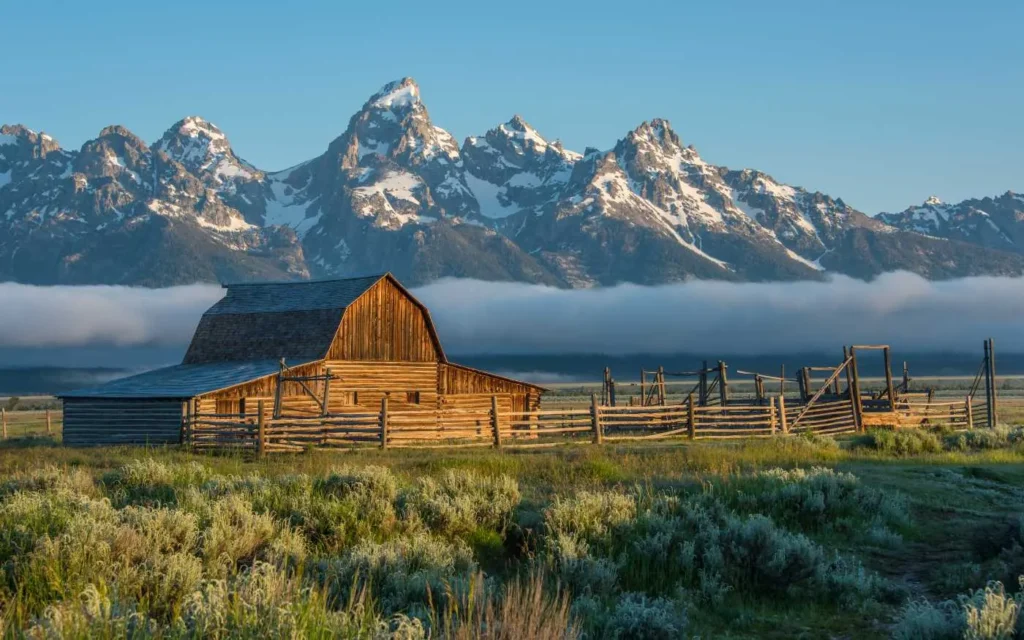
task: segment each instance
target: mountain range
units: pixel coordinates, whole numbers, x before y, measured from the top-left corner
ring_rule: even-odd
[[[693,278],[745,281],[820,279],[833,272],[863,278],[902,268],[935,280],[972,275],[1021,275],[1024,271],[1024,196],[1012,193],[947,205],[933,198],[901,212],[869,216],[826,194],[784,184],[755,169],[736,170],[708,163],[661,118],[642,123],[607,150],[588,148],[579,154],[542,135],[519,116],[460,143],[430,118],[417,83],[409,77],[386,85],[369,99],[321,155],[282,171],[265,171],[238,157],[224,132],[201,117],[187,117],[172,126],[150,145],[122,126],[109,126],[77,150],[62,149],[54,138],[17,124],[0,127],[0,279],[39,284],[92,283],[158,286],[196,282],[331,277],[390,271],[412,285],[450,276],[586,287],[626,282],[657,284]]]

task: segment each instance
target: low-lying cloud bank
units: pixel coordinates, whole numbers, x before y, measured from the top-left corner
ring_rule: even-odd
[[[982,338],[993,336],[1002,352],[1024,352],[1024,279],[983,277],[934,282],[903,272],[886,274],[869,283],[840,276],[825,282],[756,283],[745,284],[699,281],[651,287],[627,285],[587,290],[565,290],[526,284],[447,279],[417,289],[413,292],[429,307],[447,351],[462,354],[655,353],[775,354],[786,351],[836,351],[842,344],[886,342],[906,351],[979,351]],[[108,286],[65,286],[43,287],[0,283],[0,347],[18,347],[186,345],[202,312],[223,295],[223,289],[210,284],[154,289]]]
[[[0,347],[133,346],[176,345],[188,343],[202,313],[225,293],[220,286],[202,284],[155,289],[118,286],[38,286],[9,283],[0,283]]]

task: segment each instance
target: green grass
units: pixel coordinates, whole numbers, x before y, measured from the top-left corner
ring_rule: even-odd
[[[412,636],[429,628],[447,637],[473,637],[484,628],[528,629],[552,618],[592,637],[886,637],[935,612],[905,608],[923,598],[935,604],[1001,579],[1010,591],[1023,568],[1024,450],[1013,438],[990,438],[965,448],[937,435],[942,447],[865,446],[865,438],[772,440],[565,447],[541,451],[415,451],[313,452],[254,461],[243,457],[191,455],[174,447],[67,449],[39,436],[0,443],[0,603],[9,635],[28,630],[67,637],[118,636],[141,626],[165,637],[370,634],[385,628]]]

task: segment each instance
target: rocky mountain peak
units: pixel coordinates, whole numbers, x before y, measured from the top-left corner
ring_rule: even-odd
[[[938,197],[934,195],[929,197],[923,202],[924,206],[935,206],[942,205],[943,201]]]
[[[238,183],[260,178],[263,173],[236,156],[226,135],[214,124],[198,116],[188,116],[171,126],[153,146],[153,150],[165,153],[200,178],[207,187],[220,191],[226,190],[232,192],[237,189]]]
[[[368,100],[366,107],[384,110],[403,111],[411,109],[422,104],[420,97],[420,88],[412,77],[407,77],[394,81],[385,85]]]
[[[49,154],[61,150],[60,146],[56,139],[44,133],[40,133],[20,124],[0,126],[0,157],[18,155],[37,159],[44,158]]]

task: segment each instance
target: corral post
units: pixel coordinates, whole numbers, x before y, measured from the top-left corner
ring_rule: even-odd
[[[850,366],[852,387],[851,388],[851,398],[853,409],[856,430],[859,432],[863,430],[863,419],[862,400],[860,392],[859,377],[855,348],[851,345],[848,368]]]
[[[613,407],[617,406],[615,381],[614,378],[609,378],[610,401],[610,405]]]
[[[769,398],[770,414],[770,428],[772,436],[776,435],[777,427],[777,414],[776,403],[775,398]]]
[[[496,449],[500,449],[502,445],[499,423],[498,406],[498,400],[496,395],[491,395],[491,409],[490,416],[493,438],[494,446]]]
[[[893,384],[893,379],[891,367],[891,355],[889,346],[885,346],[883,350],[883,355],[885,370],[887,391],[889,398],[891,411],[896,411],[895,398]]]
[[[780,369],[780,396],[784,396],[785,392],[785,383],[786,379],[785,374],[785,365],[783,364]]]
[[[728,393],[727,370],[725,362],[720,360],[718,363],[719,385],[720,397],[720,404],[724,407],[728,402]]]
[[[380,448],[386,450],[388,447],[388,433],[389,427],[388,422],[388,397],[384,396],[381,400],[381,405],[379,417],[380,433]]]
[[[967,425],[968,429],[973,429],[973,418],[972,399],[970,395],[968,395],[965,402],[966,416]]]
[[[708,380],[707,376],[708,372],[708,363],[705,359],[702,363],[702,367],[700,377],[699,400],[701,406],[705,406],[708,401]]]
[[[846,376],[847,386],[847,394],[852,397],[852,380],[851,369],[850,364],[847,364],[845,372]],[[843,362],[846,363],[850,355],[846,346],[844,344],[843,349]]]
[[[280,364],[280,368],[276,383],[275,397],[273,409],[273,418],[278,419],[281,415],[281,411],[283,379],[285,371],[285,359],[281,357]]]
[[[329,402],[330,382],[332,377],[330,368],[325,370],[325,378],[323,398],[322,416],[327,417],[329,414]]]
[[[46,431],[48,435],[52,433],[51,417],[51,413],[49,409],[45,409],[45,413]]]
[[[646,381],[646,371],[643,369],[641,369],[640,384],[640,390],[641,406],[646,406],[646,393],[645,389]]]
[[[996,371],[994,347],[994,339],[988,338],[988,357],[989,377],[991,389],[990,398],[991,405],[990,408],[990,420],[992,428],[998,424],[997,399]]]
[[[2,438],[6,440],[8,436],[8,434],[6,408],[0,408],[0,423],[2,423]]]
[[[664,370],[663,366],[659,366],[657,374],[658,380],[659,406],[666,406],[666,394],[665,385]]]
[[[266,451],[265,416],[264,413],[264,401],[260,399],[257,403],[257,456],[260,460],[264,458]]]
[[[903,368],[902,385],[904,393],[909,393],[909,373],[907,361],[903,361]]]
[[[600,418],[600,408],[597,399],[596,394],[592,394],[591,401],[591,417],[593,433],[594,433],[593,440],[594,444],[603,444],[604,437]]]
[[[688,437],[691,441],[695,439],[695,417],[694,396],[691,391],[688,398],[688,410],[687,421]]]
[[[783,435],[788,435],[789,432],[784,395],[780,395],[778,399],[779,417],[780,415],[781,428]]]

